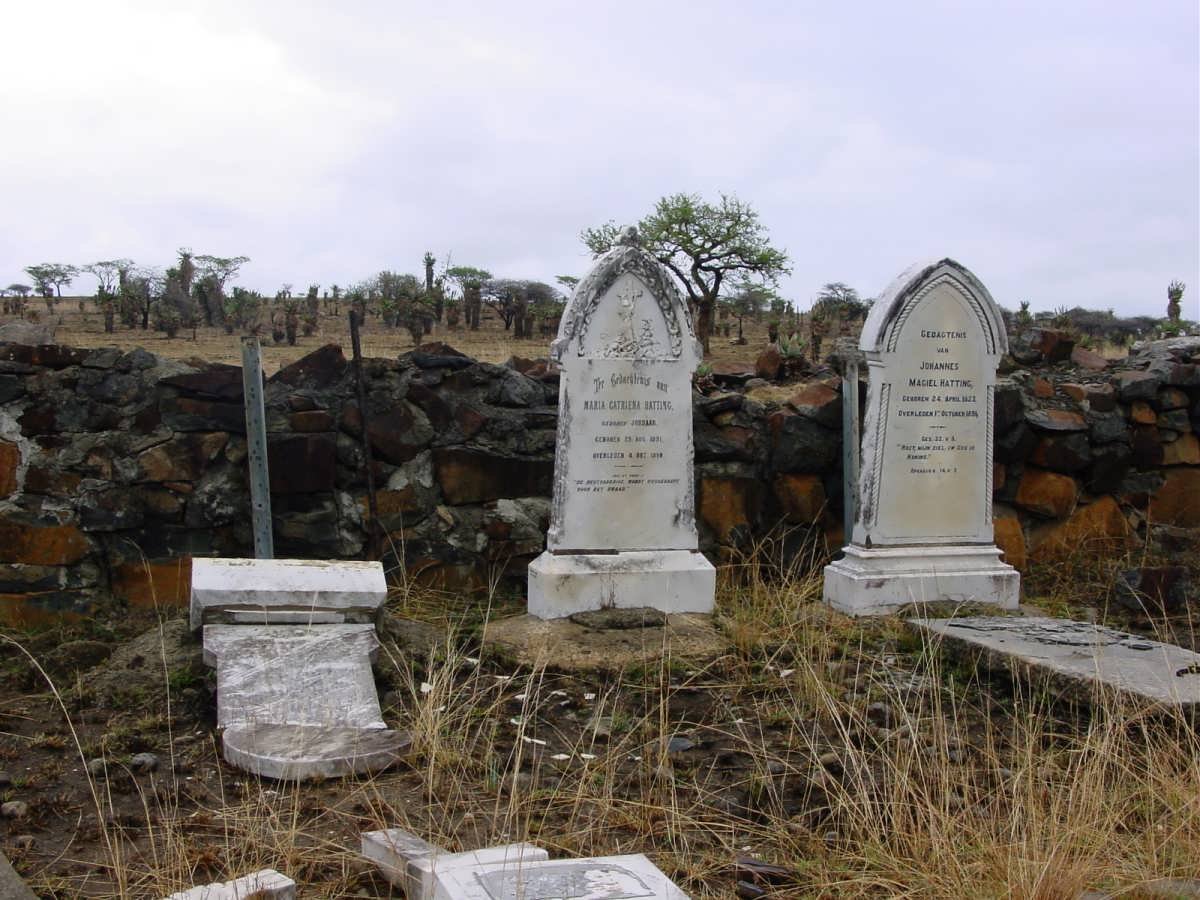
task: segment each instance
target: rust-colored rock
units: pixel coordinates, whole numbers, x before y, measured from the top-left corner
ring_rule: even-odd
[[[199,478],[207,466],[224,448],[228,440],[228,434],[223,432],[183,434],[146,450],[138,456],[138,480],[152,482],[179,481],[193,481]]]
[[[1054,387],[1049,381],[1043,378],[1037,378],[1033,383],[1033,395],[1039,398],[1044,399],[1053,397],[1055,392]]]
[[[75,525],[34,524],[8,519],[0,519],[0,562],[36,565],[73,565],[85,557],[91,549],[91,545],[83,533]]]
[[[793,524],[807,524],[816,521],[822,514],[826,505],[826,496],[821,477],[813,474],[784,474],[776,477],[774,483],[774,491],[787,520]]]
[[[995,544],[1002,552],[1002,560],[1020,571],[1025,571],[1027,563],[1027,553],[1025,537],[1020,521],[1014,516],[998,516],[993,519]]]
[[[1039,529],[1036,544],[1030,555],[1030,559],[1041,562],[1070,557],[1081,553],[1086,555],[1118,552],[1126,546],[1130,536],[1130,527],[1116,500],[1106,495],[1087,505],[1082,505],[1064,522],[1052,524]]]
[[[1151,497],[1147,517],[1153,522],[1181,527],[1200,527],[1200,468],[1181,467],[1167,470],[1162,487]]]
[[[787,403],[801,415],[814,420],[827,427],[834,428],[840,427],[842,416],[841,392],[837,390],[838,380],[832,384],[822,381],[812,382],[801,386]]]
[[[1070,360],[1074,365],[1094,371],[1102,371],[1108,367],[1109,361],[1099,353],[1077,346],[1071,351]]]
[[[1163,464],[1168,466],[1181,465],[1200,465],[1200,441],[1194,433],[1189,433],[1180,436],[1177,440],[1163,445]]]
[[[461,448],[438,448],[433,451],[435,473],[447,503],[453,505],[486,502],[491,500],[550,495],[553,475],[553,461],[536,459],[500,456],[480,450]]]
[[[1062,518],[1070,514],[1074,508],[1077,498],[1077,488],[1074,479],[1069,476],[1028,467],[1023,474],[1015,499],[1016,504],[1025,509],[1038,515],[1051,518]]]
[[[118,566],[113,570],[112,583],[114,596],[128,602],[131,606],[142,608],[182,607],[187,605],[190,597],[191,557],[185,556],[174,559],[149,562],[130,563]]]
[[[1147,425],[1155,425],[1157,420],[1157,414],[1151,405],[1145,401],[1134,401],[1130,404],[1129,413],[1130,421],[1136,424]]]
[[[777,378],[783,362],[782,354],[776,345],[770,344],[757,357],[754,368],[755,374],[759,377],[771,381]]]
[[[1033,409],[1026,412],[1026,421],[1036,428],[1047,431],[1086,431],[1088,427],[1084,416],[1080,413],[1067,410],[1047,408],[1048,409]]]
[[[1075,345],[1074,339],[1069,332],[1052,329],[1035,329],[1030,344],[1032,348],[1042,353],[1047,362],[1053,363],[1069,360]]]
[[[1164,411],[1186,408],[1189,404],[1189,399],[1187,393],[1180,389],[1175,387],[1166,387],[1159,390],[1157,407]]]
[[[289,417],[289,424],[292,430],[299,433],[312,433],[330,431],[334,429],[334,421],[332,415],[326,410],[306,410],[292,413]]]
[[[698,505],[698,518],[711,530],[722,543],[739,543],[737,531],[747,537],[751,527],[753,502],[751,491],[758,485],[753,479],[712,477],[700,479]]]
[[[1056,472],[1071,473],[1079,471],[1087,467],[1091,460],[1091,448],[1086,434],[1077,432],[1058,434],[1047,434],[1040,439],[1030,458],[1036,465]]]
[[[1083,403],[1087,397],[1087,391],[1083,385],[1072,383],[1064,383],[1059,386],[1062,391],[1078,403]]]
[[[336,443],[332,434],[316,433],[282,436],[268,441],[268,464],[271,492],[285,494],[299,494],[332,491],[335,485],[336,473]]]
[[[17,471],[21,461],[20,449],[16,444],[5,440],[0,440],[0,497],[6,497],[15,492],[18,486],[17,481]]]

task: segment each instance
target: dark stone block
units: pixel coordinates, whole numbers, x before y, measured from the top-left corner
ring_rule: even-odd
[[[778,473],[821,473],[838,464],[841,448],[840,432],[825,428],[814,421],[798,414],[779,410],[768,418],[771,438],[771,469]]]
[[[270,478],[270,487],[273,494],[298,494],[333,491],[336,478],[336,443],[332,434],[303,434],[286,436],[268,436],[268,462]]]
[[[994,461],[1002,463],[1019,462],[1025,460],[1033,450],[1037,443],[1037,437],[1025,422],[1020,422],[1017,426],[1010,429],[995,440],[994,449]]]
[[[477,503],[500,499],[550,495],[552,489],[553,459],[534,459],[500,456],[480,450],[463,448],[438,448],[433,451],[435,473],[447,503],[453,505]]]
[[[320,347],[299,360],[281,369],[267,381],[272,384],[280,383],[296,387],[302,386],[322,388],[334,385],[346,374],[348,365],[340,345],[330,343]]]
[[[1086,482],[1088,491],[1094,494],[1108,494],[1117,492],[1129,470],[1132,460],[1132,451],[1125,443],[1113,443],[1093,449],[1091,468]]]
[[[199,372],[179,375],[162,379],[159,384],[175,388],[187,395],[226,402],[235,401],[240,405],[242,401],[243,389],[242,369],[236,366],[221,364],[213,364]]]

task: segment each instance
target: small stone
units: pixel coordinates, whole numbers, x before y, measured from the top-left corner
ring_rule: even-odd
[[[842,764],[839,755],[833,751],[828,751],[821,754],[818,758],[819,764],[826,769],[833,770],[841,770]]]
[[[669,740],[667,744],[667,753],[682,753],[695,747],[695,742],[683,735],[673,735]]]
[[[135,772],[142,773],[148,773],[157,770],[159,763],[159,758],[156,754],[145,752],[134,755],[131,760],[131,767]]]
[[[866,713],[869,720],[879,725],[886,725],[892,721],[893,717],[893,712],[892,708],[889,704],[882,702],[873,702],[867,706]]]
[[[0,817],[14,819],[23,819],[27,817],[29,812],[28,804],[23,801],[9,801],[0,805]]]
[[[100,758],[95,758],[87,762],[86,767],[88,774],[93,778],[98,778],[105,777],[106,773],[106,763],[104,759]]]
[[[12,841],[13,846],[17,849],[26,850],[30,849],[34,846],[35,838],[32,834],[22,834],[14,837]]]
[[[8,772],[0,771],[0,788],[5,788],[10,787],[12,783],[12,779]]]

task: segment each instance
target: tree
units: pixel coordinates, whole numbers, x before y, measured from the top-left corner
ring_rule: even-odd
[[[32,288],[28,285],[21,283],[14,283],[9,285],[8,285],[6,289],[9,293],[14,294],[22,298],[26,297],[32,292]]]
[[[237,274],[242,265],[250,261],[249,256],[220,257],[206,254],[194,256],[195,262],[202,276],[213,276],[223,291],[229,280]]]
[[[99,261],[82,267],[82,271],[97,277],[99,290],[108,295],[114,295],[122,277],[122,272],[127,273],[133,265],[133,261],[125,258]]]
[[[481,293],[484,283],[491,279],[491,273],[483,269],[467,266],[457,266],[448,269],[446,273],[447,277],[458,286],[462,299],[464,311],[468,327],[472,330],[477,330],[479,326],[482,297]]]
[[[762,285],[751,282],[742,282],[733,295],[721,299],[722,306],[738,321],[738,344],[744,344],[743,322],[745,317],[749,316],[756,319],[766,310],[782,299],[775,291]]]
[[[851,320],[865,318],[873,302],[872,300],[863,300],[855,289],[841,282],[825,283],[816,297],[811,312],[814,317],[825,319],[836,318]]]
[[[680,193],[660,198],[653,212],[641,220],[637,226],[642,246],[673,272],[684,286],[690,303],[697,313],[697,336],[708,351],[714,307],[726,281],[738,278],[773,287],[780,277],[790,272],[788,254],[770,245],[766,231],[752,207],[732,196],[722,194],[719,204],[707,203],[698,195]],[[599,256],[616,244],[621,232],[616,223],[610,222],[596,228],[585,229],[580,236],[593,255]]]
[[[572,294],[579,281],[579,277],[568,275],[559,275],[554,279],[561,287],[563,292],[569,296]]]
[[[71,265],[56,263],[45,263],[27,267],[23,270],[33,279],[43,297],[49,301],[54,296],[61,298],[62,287],[69,286],[80,271],[77,267]]]

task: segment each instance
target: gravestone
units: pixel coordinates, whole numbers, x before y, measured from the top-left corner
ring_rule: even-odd
[[[993,401],[996,366],[1008,347],[1001,313],[986,289],[970,271],[951,259],[912,267],[895,280],[873,307],[858,342],[870,370],[853,533],[842,558],[825,569],[824,599],[837,609],[855,615],[882,614],[899,607],[922,602],[979,602],[1014,609],[1019,599],[1019,573],[1002,562],[992,534]]]
[[[540,618],[555,618],[606,607],[650,607],[669,612],[711,612],[715,588],[715,569],[698,551],[694,496],[691,379],[701,355],[686,305],[665,268],[639,246],[635,229],[627,229],[617,246],[603,255],[576,288],[551,348],[551,357],[562,366],[551,522],[545,551],[529,568],[529,613]]]
[[[1200,654],[1191,650],[1092,623],[1044,617],[969,617],[942,619],[911,619],[909,625],[932,641],[956,651],[978,651],[986,668],[1004,671],[1013,669],[1044,673],[1063,694],[1086,701],[1102,689],[1156,706],[1177,708],[1193,713],[1200,709]]]

